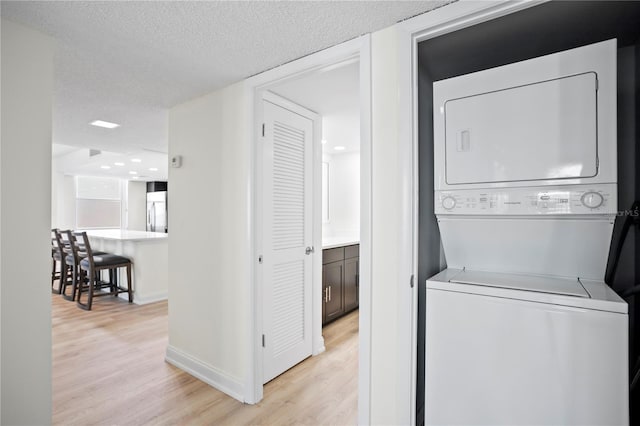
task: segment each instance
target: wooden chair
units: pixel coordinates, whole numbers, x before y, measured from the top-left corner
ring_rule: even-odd
[[[52,250],[52,262],[51,285],[52,293],[60,294],[62,289],[63,281],[66,276],[67,268],[65,260],[65,256],[59,230],[55,228],[51,230],[52,234],[51,236]],[[54,287],[54,283],[57,279],[59,283],[57,291]]]
[[[64,231],[59,231],[61,244],[61,249],[65,257],[65,262],[67,266],[67,270],[63,280],[61,278],[60,290],[60,294],[66,299],[71,301],[75,300],[76,288],[76,280],[80,279],[79,268],[79,264],[81,259],[80,255],[82,248],[74,252],[72,242],[76,240],[71,230],[66,230]],[[70,285],[71,287],[72,295],[67,295],[67,289]]]
[[[59,231],[62,250],[65,255],[66,273],[61,281],[60,292],[66,300],[74,301],[76,297],[78,282],[87,279],[80,267],[80,262],[86,255],[86,250],[84,244],[77,241],[73,231],[69,230]],[[101,251],[94,251],[93,255],[103,255],[108,253]],[[67,294],[67,287],[71,287],[71,295]]]
[[[86,232],[80,232],[74,234],[79,241],[72,239],[72,248],[78,255],[81,259],[79,262],[79,272],[82,277],[73,283],[77,290],[77,303],[80,308],[87,310],[91,310],[94,297],[109,295],[116,296],[121,293],[128,293],[129,304],[133,302],[133,297],[132,276],[131,272],[132,264],[131,260],[125,257],[113,254],[98,254],[93,252]],[[117,281],[117,269],[126,267],[127,281],[127,288],[121,287]],[[109,281],[102,281],[100,278],[100,272],[104,270],[109,270]],[[82,302],[82,294],[87,293],[87,302]],[[101,290],[109,288],[110,292],[104,292]],[[81,253],[80,245],[84,245],[84,249]]]

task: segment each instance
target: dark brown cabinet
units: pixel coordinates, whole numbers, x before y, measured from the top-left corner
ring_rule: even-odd
[[[345,259],[344,264],[344,305],[345,313],[350,311],[358,307],[359,295],[358,281],[359,275],[358,276],[359,264],[359,258],[351,258],[349,259]]]
[[[359,303],[359,245],[350,245],[352,246],[341,247],[323,250],[323,325],[357,308]]]
[[[344,313],[344,307],[342,294],[343,290],[344,261],[339,261],[323,265],[323,298],[324,302],[323,323],[331,321],[340,316]]]

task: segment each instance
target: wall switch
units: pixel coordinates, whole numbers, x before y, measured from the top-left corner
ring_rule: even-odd
[[[181,167],[182,163],[182,157],[178,155],[171,158],[171,166],[175,168],[177,168]]]

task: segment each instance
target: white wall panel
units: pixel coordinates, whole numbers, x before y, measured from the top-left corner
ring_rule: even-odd
[[[323,224],[323,237],[337,237],[355,240],[359,240],[360,220],[360,155],[358,151],[341,154],[335,154],[328,156],[329,172],[329,189],[328,193],[329,203],[329,221]]]
[[[252,355],[246,344],[249,328],[247,311],[250,306],[246,283],[248,279],[249,269],[247,256],[249,240],[247,224],[249,212],[248,195],[250,157],[245,124],[249,110],[243,102],[243,85],[240,83],[172,108],[169,115],[169,156],[182,155],[182,168],[171,168],[169,172],[171,191],[169,206],[170,229],[169,258],[169,343],[171,351],[186,354],[200,366],[205,365],[210,371],[202,376],[218,378],[233,395],[241,394],[246,372],[247,359]],[[222,384],[211,383],[222,389]]]
[[[371,424],[398,424],[400,419],[397,405],[398,361],[397,341],[398,317],[398,231],[401,227],[400,182],[401,172],[398,168],[399,145],[398,134],[398,84],[397,65],[395,60],[397,53],[397,31],[392,27],[372,34],[372,237],[372,254],[371,295],[372,299],[371,340]]]
[[[132,181],[128,181],[127,186],[127,221],[126,225],[128,230],[146,231],[146,182]]]
[[[53,80],[53,43],[50,38],[19,25],[3,20],[1,26],[1,61],[2,65],[1,118],[0,207],[0,227],[1,371],[1,423],[9,425],[38,424],[50,424],[52,411],[51,396],[51,297],[49,287],[51,262],[50,245],[51,210],[51,143]]]

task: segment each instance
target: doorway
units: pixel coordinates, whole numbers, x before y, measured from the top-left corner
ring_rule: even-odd
[[[325,351],[322,329],[324,294],[322,286],[323,240],[339,232],[348,233],[344,241],[359,247],[360,257],[357,279],[361,285],[357,297],[361,310],[355,317],[361,331],[363,322],[367,331],[370,315],[368,303],[368,269],[370,253],[368,228],[370,212],[366,187],[370,185],[369,170],[369,129],[370,105],[368,99],[369,86],[361,77],[368,81],[370,73],[370,60],[359,61],[361,48],[369,43],[367,36],[344,44],[320,53],[312,66],[307,59],[298,72],[287,73],[282,70],[273,70],[278,77],[260,76],[264,83],[254,82],[255,118],[254,122],[257,133],[261,134],[263,119],[258,103],[266,92],[273,93],[289,101],[318,113],[322,120],[321,131],[314,147],[317,155],[313,175],[315,183],[313,201],[316,206],[313,224],[313,252],[312,339],[312,354],[317,355]],[[260,268],[254,269],[254,317],[255,321],[254,338],[254,391],[255,403],[261,399],[266,376],[263,363],[262,342],[264,295]],[[351,185],[362,189],[355,196],[341,195],[339,189],[332,192],[329,182],[333,173],[337,177],[344,172],[355,178]],[[260,261],[264,224],[264,217],[259,206],[260,195],[258,189],[260,185],[256,182],[256,206],[254,222],[256,227],[255,257]],[[359,359],[369,358],[369,333],[359,333]],[[366,391],[359,397],[361,407],[363,396],[368,401],[368,381],[363,386],[363,376],[368,380],[368,374],[363,373],[361,362],[359,373],[353,372],[359,383],[359,388]],[[349,198],[342,213],[331,213],[332,196]],[[347,160],[344,165],[331,164],[337,155]],[[353,95],[348,101],[342,96],[347,88]],[[325,203],[322,209],[323,191],[321,183],[323,179],[323,167],[325,184],[324,193]],[[261,160],[257,146],[255,161],[258,167]],[[351,125],[335,130],[340,124],[346,122]],[[367,93],[363,95],[360,88],[364,85]],[[323,145],[330,154],[322,153]],[[364,107],[365,120],[360,119]],[[334,138],[329,135],[337,133],[341,136]],[[347,81],[344,75],[349,75],[353,78]],[[355,219],[348,223],[347,215]],[[262,176],[259,170],[256,176]]]
[[[311,331],[309,322],[319,324],[318,313],[322,313],[320,321],[323,326],[349,313],[358,307],[360,220],[360,137],[359,61],[352,59],[271,86],[263,95],[263,140],[259,148],[258,173],[261,178],[257,187],[262,219],[260,253],[262,260],[260,274],[262,291],[263,379],[265,383],[313,354],[317,355],[326,349],[323,336],[318,339],[323,345],[313,348],[305,330]],[[310,268],[311,255],[322,258],[321,270]],[[306,143],[306,153],[298,148],[296,135],[300,135],[299,141]],[[311,235],[311,227],[317,234],[320,229],[321,239]],[[290,345],[285,348],[280,344],[284,337]],[[288,288],[285,295],[282,290],[283,285]],[[284,298],[288,309],[282,308]],[[316,309],[311,312],[311,301]]]
[[[322,194],[321,212],[322,244],[322,322],[323,326],[357,309],[359,304],[359,253],[360,231],[360,118],[359,91],[359,61],[351,60],[289,82],[277,85],[270,90],[316,112],[321,118],[321,137],[322,159],[315,162],[314,166],[321,169],[321,188],[314,188]]]

